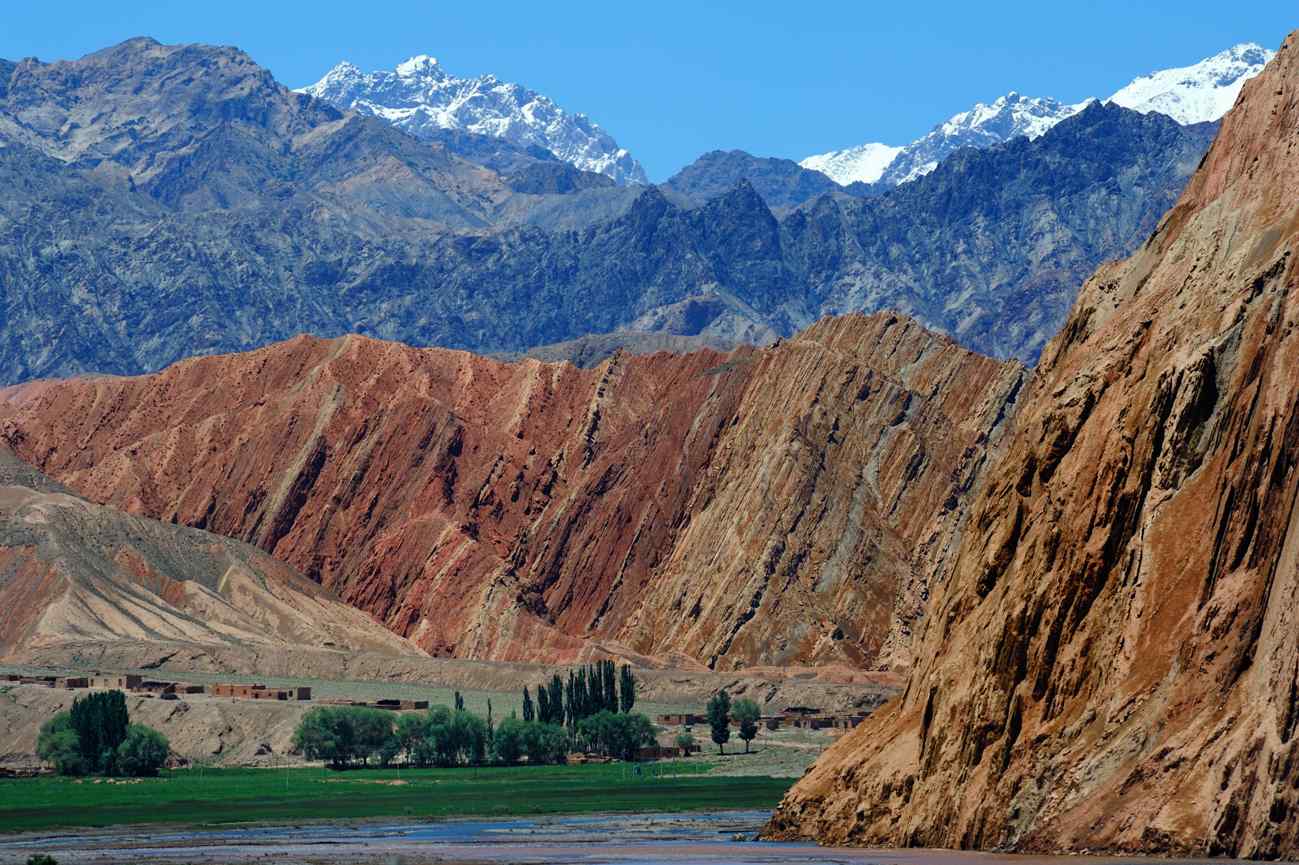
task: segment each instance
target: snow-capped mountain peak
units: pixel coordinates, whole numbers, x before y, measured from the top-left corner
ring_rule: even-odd
[[[1138,78],[1111,96],[1109,102],[1144,113],[1156,112],[1163,113],[1184,124],[1218,120],[1232,107],[1245,81],[1262,71],[1264,67],[1276,54],[1256,43],[1242,43],[1190,66],[1158,71]]]
[[[350,108],[382,118],[416,136],[427,135],[438,129],[456,129],[503,138],[520,145],[538,145],[579,168],[609,176],[619,183],[648,184],[644,170],[631,154],[586,115],[566,111],[549,98],[518,84],[502,81],[491,74],[469,79],[453,76],[431,55],[416,55],[391,69],[365,73],[347,61],[338,64],[316,83],[300,91],[342,108]]]
[[[1039,137],[1057,123],[1081,110],[1090,100],[1074,105],[1065,105],[1053,99],[1028,97],[1012,91],[989,104],[979,103],[967,111],[957,114],[936,128],[935,132],[948,136],[973,133],[1008,140],[1022,135],[1032,139]]]
[[[1090,100],[1070,106],[1049,98],[1028,97],[1013,91],[988,103],[979,102],[969,109],[954,115],[911,144],[900,147],[874,143],[808,157],[799,164],[826,174],[839,183],[846,185],[855,181],[896,185],[907,182],[930,172],[951,153],[963,147],[988,147],[1019,136],[1039,137],[1057,123],[1081,110]]]
[[[989,147],[1017,137],[1038,138],[1061,121],[1083,110],[1093,99],[1070,105],[1048,98],[1028,97],[1013,91],[989,103],[979,103],[941,123],[923,137],[903,147],[874,143],[808,157],[800,163],[803,167],[818,170],[845,185],[857,180],[895,185],[908,182],[932,171],[946,157],[962,147]],[[1232,107],[1245,80],[1259,73],[1275,54],[1255,43],[1243,43],[1190,66],[1160,71],[1136,79],[1107,100],[1136,111],[1165,113],[1183,125],[1218,120]]]
[[[396,75],[401,78],[408,78],[432,75],[442,78],[441,70],[437,58],[427,55],[420,54],[410,58],[396,66],[395,71]]]

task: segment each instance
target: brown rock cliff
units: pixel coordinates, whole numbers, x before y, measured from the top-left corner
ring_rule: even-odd
[[[939,579],[905,695],[845,738],[787,795],[767,830],[773,836],[810,836],[829,843],[1226,855],[1270,858],[1299,856],[1299,479],[1299,276],[1299,45],[1292,34],[1266,72],[1249,82],[1184,196],[1141,250],[1125,262],[1102,268],[1085,286],[1064,329],[1050,345],[1025,397],[1005,452],[972,505],[970,520],[951,574]]]

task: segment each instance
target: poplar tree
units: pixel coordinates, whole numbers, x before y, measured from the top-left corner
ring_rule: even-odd
[[[603,708],[612,713],[618,712],[619,706],[619,700],[617,687],[616,666],[614,660],[607,660],[600,663],[603,669]]]
[[[551,708],[548,689],[543,686],[538,686],[537,691],[537,710],[538,720],[542,723],[551,723]]]
[[[623,664],[620,673],[620,707],[623,713],[630,713],[635,704],[636,698],[636,688],[635,679],[629,664]]]

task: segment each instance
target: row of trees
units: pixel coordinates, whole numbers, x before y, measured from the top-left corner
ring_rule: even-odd
[[[602,712],[630,714],[636,702],[636,681],[630,665],[623,665],[620,671],[612,660],[606,660],[569,672],[566,682],[556,673],[549,682],[537,686],[535,705],[529,688],[523,690],[522,716],[525,722],[537,722],[567,727],[571,735],[576,732],[580,722]]]
[[[483,720],[464,710],[438,706],[421,715],[408,714],[397,716],[388,711],[357,707],[316,707],[306,712],[295,731],[293,744],[307,759],[322,760],[337,769],[374,763],[385,766],[398,762],[419,767],[473,765],[484,763],[489,743],[489,728]]]
[[[294,745],[307,759],[324,761],[336,769],[367,765],[430,767],[478,766],[488,762],[512,766],[526,757],[530,764],[562,763],[572,748],[632,760],[639,748],[655,743],[654,729],[645,715],[602,711],[581,720],[573,732],[558,724],[507,718],[494,727],[467,710],[436,706],[425,713],[396,715],[382,710],[353,707],[315,707],[306,713],[295,732]]]
[[[745,742],[745,753],[749,752],[749,744],[757,735],[760,716],[760,707],[753,700],[741,699],[733,702],[727,690],[721,690],[710,699],[706,709],[712,740],[719,748],[719,753],[725,754],[724,747],[730,738],[732,718],[738,724],[738,736]]]
[[[146,726],[131,723],[123,691],[95,692],[75,700],[70,711],[58,713],[43,725],[38,736],[37,752],[41,759],[53,765],[58,774],[65,775],[105,774],[143,777],[156,775],[165,763],[170,750],[168,741],[161,733]]]

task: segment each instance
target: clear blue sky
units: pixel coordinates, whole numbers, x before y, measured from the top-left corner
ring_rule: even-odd
[[[1243,40],[1274,47],[1299,23],[1299,4],[1292,0],[1189,0],[1078,2],[788,2],[544,2],[441,2],[218,0],[6,3],[0,33],[0,58],[70,59],[140,34],[163,41],[237,44],[291,87],[312,83],[338,60],[348,59],[364,69],[389,68],[412,54],[431,53],[455,74],[493,73],[545,93],[567,108],[589,114],[642,161],[653,180],[661,180],[706,150],[740,148],[758,154],[794,158],[872,140],[904,144],[957,111],[1012,90],[1073,101],[1112,92],[1140,73],[1197,60]]]

